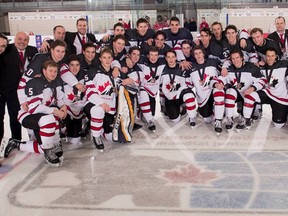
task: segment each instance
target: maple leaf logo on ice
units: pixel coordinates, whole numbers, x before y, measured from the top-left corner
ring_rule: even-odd
[[[75,97],[76,96],[72,93],[68,94],[68,100],[69,100],[73,101]]]
[[[98,91],[99,90],[101,95],[111,95],[113,92],[113,87],[111,86],[109,81],[105,82],[103,85],[99,85],[98,87]],[[111,88],[108,88],[109,87]]]
[[[202,170],[190,164],[186,166],[178,167],[177,169],[168,171],[169,170],[162,171],[162,176],[166,179],[168,179],[171,183],[178,184],[183,184],[187,183],[194,184],[205,184],[210,183],[208,182],[217,178],[217,176],[215,172],[210,172]]]

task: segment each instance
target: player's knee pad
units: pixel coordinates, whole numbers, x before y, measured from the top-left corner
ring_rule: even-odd
[[[169,119],[175,123],[178,123],[180,121],[181,117],[180,114],[177,118],[171,119],[171,118]]]
[[[212,116],[208,116],[210,117],[204,117],[203,119],[206,124],[210,124],[211,123],[213,119]]]
[[[91,118],[102,119],[104,118],[105,114],[105,113],[104,109],[100,106],[93,106],[90,111]]]
[[[56,120],[53,114],[48,114],[50,115],[46,115],[42,116],[39,120],[39,123],[38,124],[40,128],[43,127],[45,127],[45,125],[50,125],[49,129],[50,127],[51,129],[51,124],[54,125],[55,123],[54,131],[56,128]]]

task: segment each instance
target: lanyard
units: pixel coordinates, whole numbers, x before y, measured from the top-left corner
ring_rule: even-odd
[[[268,74],[268,70],[269,69],[265,68],[266,79],[267,79],[269,85],[272,75],[273,71],[273,69],[270,70],[270,74]]]
[[[152,68],[153,68],[149,63],[150,72],[150,76],[154,79],[155,79],[157,72],[158,66],[157,66],[153,67],[156,69],[155,70],[154,72]]]
[[[198,68],[197,70],[201,81],[203,81],[204,76],[206,67],[205,63],[204,62],[204,66],[202,70],[202,74],[201,72],[201,68]]]

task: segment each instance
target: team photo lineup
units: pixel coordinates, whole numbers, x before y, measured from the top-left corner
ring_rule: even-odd
[[[24,32],[18,32],[11,44],[5,34],[0,34],[0,136],[1,142],[0,157],[9,157],[10,152],[17,150],[43,154],[47,163],[52,166],[61,166],[64,160],[62,143],[66,140],[69,144],[81,144],[81,139],[87,137],[100,152],[104,151],[106,142],[130,143],[133,139],[133,131],[140,129],[147,130],[148,134],[158,130],[154,120],[158,105],[163,118],[176,124],[183,118],[187,118],[187,127],[191,127],[191,131],[197,133],[197,115],[207,124],[213,124],[215,134],[228,133],[232,130],[243,131],[249,130],[254,121],[259,121],[263,113],[263,104],[268,104],[271,109],[273,126],[283,130],[287,120],[288,110],[288,92],[287,88],[288,74],[288,33],[284,16],[275,17],[276,31],[266,36],[261,28],[239,29],[230,23],[224,30],[222,24],[216,21],[209,26],[204,16],[198,30],[199,36],[194,39],[190,31],[195,31],[196,26],[191,29],[189,25],[181,27],[179,18],[171,17],[166,23],[158,15],[159,21],[152,26],[149,22],[149,17],[139,18],[136,23],[136,28],[132,29],[121,19],[101,38],[96,38],[94,34],[87,32],[88,21],[82,17],[76,21],[77,32],[68,32],[63,25],[56,25],[53,30],[53,38],[43,41],[40,49],[29,45],[29,36]],[[4,121],[5,109],[8,109],[11,138],[4,137]],[[29,140],[22,140],[22,127],[28,130]]]

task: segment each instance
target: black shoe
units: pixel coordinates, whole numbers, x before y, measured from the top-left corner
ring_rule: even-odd
[[[134,122],[133,131],[139,130],[138,129],[142,128],[142,125],[135,123]]]
[[[104,149],[104,145],[102,140],[101,137],[93,137],[93,141],[95,145],[96,148],[100,150],[103,150]]]
[[[51,149],[43,149],[45,158],[48,164],[54,166],[59,166],[60,164],[60,160],[57,156],[54,151],[54,148],[49,148]]]
[[[5,147],[4,145],[4,157],[7,158],[12,150],[17,149],[19,150],[20,148],[20,144],[24,144],[27,142],[22,142],[18,140],[14,139],[10,138],[12,139],[9,139],[9,141]]]

